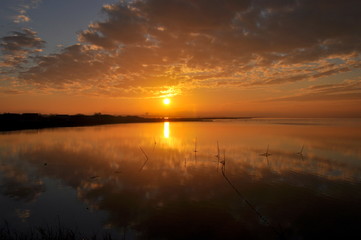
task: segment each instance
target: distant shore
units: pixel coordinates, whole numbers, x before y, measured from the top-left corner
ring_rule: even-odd
[[[249,119],[252,117],[217,117],[195,118],[166,118],[158,117],[148,118],[136,116],[118,116],[101,114],[87,115],[78,114],[76,115],[44,115],[36,113],[25,113],[21,114],[9,113],[0,114],[0,132],[9,131],[32,129],[54,128],[65,127],[72,127],[89,126],[110,124],[131,123],[140,123],[161,122],[168,121],[172,122],[191,121],[211,121],[215,119]]]

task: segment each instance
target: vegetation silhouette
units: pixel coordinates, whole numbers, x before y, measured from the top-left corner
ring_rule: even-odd
[[[24,113],[20,114],[16,113],[4,113],[0,115],[0,131],[8,131],[30,129],[55,128],[60,127],[68,127],[89,126],[109,124],[130,123],[164,122],[164,118],[160,117],[156,118],[148,118],[137,116],[119,116],[97,113],[90,115],[77,114],[75,115],[62,115],[58,114],[50,115],[45,115],[37,113]],[[242,117],[238,118],[226,117],[219,118],[216,117],[212,118],[168,118],[167,121],[175,122],[180,121],[211,121],[214,119],[248,119],[251,117]]]
[[[266,158],[271,155],[269,152],[269,145],[268,143],[267,150],[265,153],[260,154],[260,156],[265,156]]]
[[[3,240],[109,240],[114,239],[111,234],[106,232],[99,234],[95,234],[87,235],[75,229],[64,227],[60,223],[56,226],[50,227],[52,226],[36,226],[32,227],[27,231],[18,231],[12,228],[6,220],[0,225],[0,239]]]
[[[302,161],[303,159],[304,161],[303,149],[304,151],[304,145],[302,145],[302,147],[300,151],[301,152],[297,152],[297,155],[299,155]]]
[[[143,149],[142,147],[139,147],[143,154],[144,154],[145,158],[145,160],[143,164],[139,170],[141,172],[145,166],[149,159],[147,155]]]

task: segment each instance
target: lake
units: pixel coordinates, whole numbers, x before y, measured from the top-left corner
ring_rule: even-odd
[[[6,228],[15,233],[30,234],[41,228],[51,232],[60,229],[68,229],[82,236],[111,236],[117,239],[322,239],[361,239],[361,211],[361,119],[249,119],[245,120],[218,120],[211,122],[175,122],[107,125],[90,127],[65,128],[6,132],[0,134],[0,218],[2,235]]]

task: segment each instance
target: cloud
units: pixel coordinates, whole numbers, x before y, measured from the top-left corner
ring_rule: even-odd
[[[2,87],[0,87],[0,93],[4,94],[5,95],[13,95],[20,94],[24,93],[24,91],[16,90],[18,89],[13,89]]]
[[[15,32],[17,31],[12,32],[12,35],[3,37],[1,39],[1,43],[0,45],[3,52],[14,52],[22,50],[26,48],[35,48],[39,49],[43,46],[45,42],[38,37],[37,38],[37,33],[31,30],[31,29],[24,28],[23,27],[22,32]]]
[[[27,202],[31,202],[41,195],[41,194],[46,189],[43,183],[38,177],[37,179],[33,177],[29,176],[28,172],[17,162],[13,161],[10,163],[5,161],[0,167],[1,177],[0,185],[1,193],[6,196],[10,197],[17,200],[22,200]]]
[[[337,100],[361,100],[361,80],[353,80],[351,81],[347,81],[340,83],[336,84],[332,84],[314,85],[300,90],[301,93],[293,96],[284,97],[280,98],[272,99],[272,101],[314,101]]]
[[[30,9],[33,9],[37,7],[38,5],[42,0],[21,0],[19,4],[16,8],[16,10],[18,14],[13,17],[13,22],[18,24],[19,23],[28,22],[31,20],[27,13]]]
[[[68,83],[77,82],[83,82],[90,81],[99,77],[105,81],[106,76],[105,75],[111,65],[102,63],[107,61],[107,57],[81,45],[72,45],[62,50],[62,53],[45,56],[39,56],[35,58],[37,65],[32,67],[27,71],[22,73],[20,76],[24,79],[33,81],[33,82],[46,85],[47,84],[56,85],[60,87]]]
[[[154,90],[165,86],[184,88],[194,85],[201,87],[236,86],[240,87],[260,85],[279,84],[319,78],[353,70],[360,67],[361,39],[361,16],[358,11],[361,7],[361,2],[356,0],[345,1],[331,0],[312,1],[308,0],[274,1],[266,0],[205,0],[193,1],[171,0],[134,0],[103,6],[104,20],[92,23],[87,29],[79,33],[80,44],[67,47],[60,53],[35,58],[36,65],[21,73],[18,78],[27,82],[59,88],[81,84],[89,90],[103,92],[119,92],[119,95],[128,89],[148,91],[151,97]]]
[[[20,67],[20,64],[29,62],[29,58],[38,53],[41,52],[43,47],[44,47],[45,41],[38,37],[36,32],[31,30],[27,28],[23,28],[22,31],[15,31],[11,33],[11,35],[0,38],[0,48],[2,55],[0,61],[0,67]]]
[[[29,22],[30,20],[30,18],[28,16],[24,15],[18,15],[14,17],[14,22],[16,23]]]

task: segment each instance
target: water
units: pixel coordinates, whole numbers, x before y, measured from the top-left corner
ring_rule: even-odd
[[[204,122],[125,124],[88,127],[33,130],[0,134],[0,221],[7,222],[14,231],[27,232],[44,225],[50,229],[69,228],[86,235],[100,235],[107,233],[118,239],[273,239],[356,238],[360,238],[361,210],[361,121],[357,119],[350,120],[328,119],[256,119],[252,120],[220,120],[213,122]]]

